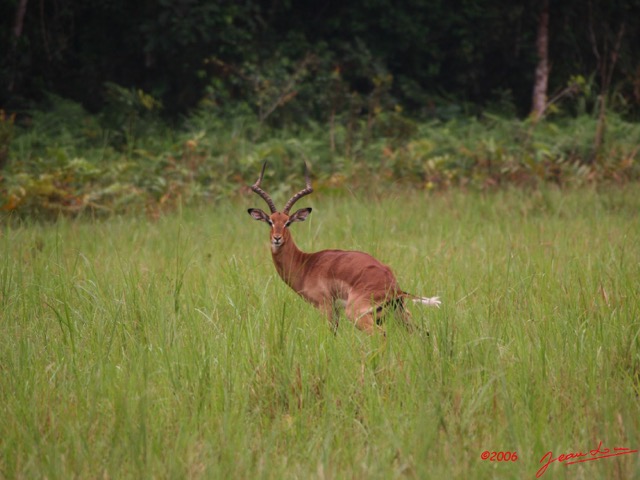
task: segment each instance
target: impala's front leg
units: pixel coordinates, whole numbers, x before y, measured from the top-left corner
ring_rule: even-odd
[[[336,303],[332,301],[326,301],[316,306],[317,308],[323,312],[327,319],[330,327],[333,333],[336,334],[338,329],[339,321],[339,312],[338,307]]]

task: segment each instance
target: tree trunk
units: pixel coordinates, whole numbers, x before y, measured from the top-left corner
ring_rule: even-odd
[[[28,0],[20,0],[17,7],[16,12],[14,23],[13,30],[15,41],[21,37],[24,23],[24,19],[26,11]]]
[[[598,61],[601,81],[601,90],[598,99],[598,120],[594,140],[593,154],[590,162],[596,161],[600,156],[600,151],[605,139],[606,129],[606,118],[607,100],[614,70],[620,53],[622,39],[625,32],[626,24],[623,22],[618,31],[614,47],[610,54],[607,37],[603,35],[603,54],[600,53],[596,36],[594,32],[592,15],[590,15],[591,21],[591,40],[594,53]],[[589,4],[590,9],[592,4]]]
[[[536,43],[538,60],[535,73],[535,82],[533,90],[531,116],[535,123],[544,115],[547,104],[547,94],[549,70],[548,54],[549,28],[549,0],[544,0],[542,5],[539,19]]]
[[[13,92],[15,84],[16,74],[16,68],[15,64],[16,54],[19,39],[22,35],[28,0],[19,0],[16,10],[16,13],[12,29],[13,35],[11,46],[11,50],[9,55],[11,67],[12,69],[9,77],[8,88],[7,86],[9,92]]]

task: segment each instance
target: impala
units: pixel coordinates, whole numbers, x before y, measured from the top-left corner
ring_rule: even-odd
[[[405,306],[405,300],[438,307],[441,303],[438,297],[418,297],[401,290],[391,269],[368,254],[360,251],[324,250],[313,253],[305,253],[298,249],[289,230],[292,223],[305,221],[311,212],[312,208],[303,208],[290,215],[290,210],[297,201],[313,192],[306,163],[305,168],[306,187],[291,197],[282,210],[278,211],[272,199],[260,186],[266,166],[264,162],[259,178],[250,188],[265,201],[271,210],[270,216],[258,208],[248,208],[248,213],[256,220],[267,223],[270,227],[270,239],[272,258],[278,273],[284,282],[307,301],[325,313],[334,330],[338,328],[338,308],[344,306],[346,315],[359,329],[370,334],[379,329],[378,324],[385,312],[390,309],[395,310],[407,329],[412,330],[413,326],[410,313]]]

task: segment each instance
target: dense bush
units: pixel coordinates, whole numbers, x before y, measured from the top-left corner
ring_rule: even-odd
[[[626,122],[613,113],[608,116],[606,142],[597,149],[593,143],[598,119],[585,115],[572,119],[548,120],[538,123],[489,115],[417,122],[405,117],[400,109],[380,109],[373,115],[343,113],[325,124],[313,123],[298,127],[272,128],[251,115],[236,115],[233,121],[225,121],[203,108],[184,120],[178,128],[172,128],[158,119],[159,104],[142,92],[114,89],[115,103],[102,116],[90,115],[73,102],[52,97],[50,110],[33,112],[28,125],[15,126],[13,116],[0,115],[0,152],[8,151],[5,169],[0,172],[0,204],[5,216],[33,216],[52,219],[59,215],[104,215],[136,211],[155,216],[176,206],[247,194],[246,184],[253,182],[262,162],[268,160],[271,166],[267,173],[271,191],[277,196],[289,194],[290,185],[299,185],[303,160],[311,164],[315,187],[321,190],[362,188],[380,190],[403,188],[438,190],[451,188],[492,189],[504,185],[535,186],[548,182],[566,186],[611,182],[622,183],[640,179],[640,125]]]

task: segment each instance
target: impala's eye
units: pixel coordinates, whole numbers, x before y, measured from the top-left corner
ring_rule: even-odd
[[[289,221],[288,220],[285,224],[285,228],[288,228],[290,226],[291,222]]]

